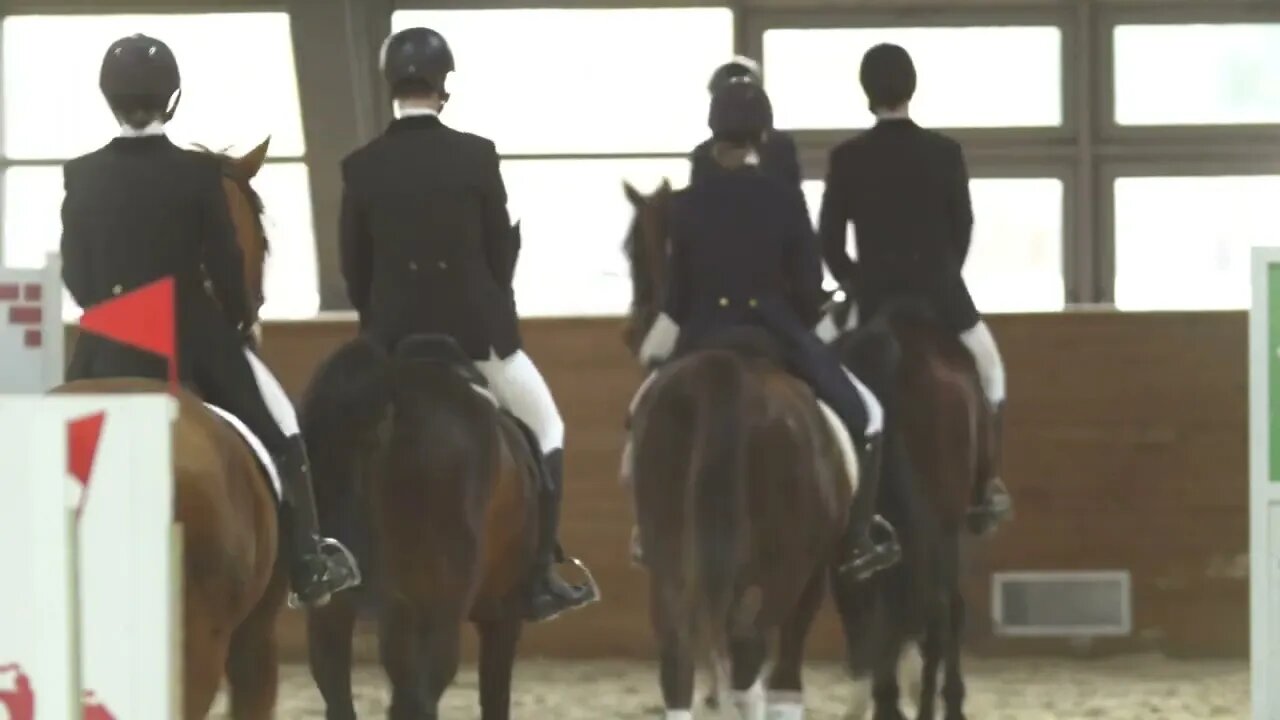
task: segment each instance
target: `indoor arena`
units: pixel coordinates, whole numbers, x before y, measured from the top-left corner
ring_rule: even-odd
[[[1280,423],[1280,246],[1280,4],[1257,0],[5,0],[0,38],[0,538],[18,572],[0,595],[0,720],[662,719],[825,720],[1280,720]]]

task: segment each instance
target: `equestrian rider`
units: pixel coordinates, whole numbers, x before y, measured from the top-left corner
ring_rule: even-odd
[[[556,574],[554,566],[562,556],[556,539],[564,481],[564,425],[546,382],[521,347],[512,283],[519,247],[518,231],[510,226],[498,154],[491,140],[447,127],[438,116],[449,98],[445,78],[455,67],[453,54],[442,35],[420,26],[390,35],[381,49],[381,67],[392,94],[396,117],[384,134],[352,153],[343,162],[344,191],[340,243],[342,267],[349,298],[359,315],[362,332],[389,348],[414,334],[441,334],[453,338],[475,363],[500,403],[533,430],[543,454],[537,570],[531,584],[527,618],[543,621],[597,600],[595,587],[569,585]]]
[[[765,94],[767,128],[765,139],[758,148],[761,159],[760,168],[766,174],[799,187],[801,182],[801,174],[795,142],[789,134],[773,129],[772,109]],[[713,73],[708,85],[708,92],[713,98],[728,82],[744,80],[762,87],[762,78],[759,65],[752,59],[742,56],[735,56],[731,61],[720,66]],[[711,150],[716,140],[709,137],[691,152],[691,183],[696,182],[710,174],[721,171],[722,166],[711,158]]]
[[[895,563],[902,554],[891,525],[874,514],[874,496],[879,482],[883,413],[878,401],[855,377],[841,366],[834,352],[822,343],[812,329],[819,320],[825,295],[821,287],[821,263],[817,242],[798,186],[763,173],[759,152],[768,132],[768,106],[762,89],[751,81],[730,82],[713,97],[710,124],[715,142],[710,153],[722,168],[672,196],[670,222],[669,290],[662,313],[642,344],[640,358],[648,365],[695,348],[712,336],[740,325],[762,326],[779,342],[788,364],[845,423],[859,450],[861,490],[854,496],[842,570],[861,580]],[[873,525],[883,530],[889,539],[878,545],[870,538]]]
[[[973,222],[968,173],[960,144],[940,133],[923,129],[909,118],[909,105],[916,87],[916,70],[905,48],[883,43],[867,51],[860,67],[861,82],[877,122],[872,128],[832,150],[818,227],[826,262],[833,275],[856,303],[860,317],[870,317],[891,298],[911,298],[925,301],[945,328],[956,334],[974,358],[980,382],[993,416],[996,448],[1000,447],[1002,409],[1005,398],[1005,372],[994,338],[977,311],[961,273],[970,246]],[[996,468],[984,498],[976,499],[970,514],[990,525],[1009,514],[1012,504]],[[858,261],[851,260],[846,247],[846,226],[854,224]]]
[[[178,148],[164,133],[180,98],[180,76],[175,57],[165,42],[142,35],[132,35],[112,43],[101,65],[100,88],[121,128],[120,135],[98,150],[70,161],[64,166],[65,192],[61,246],[64,282],[79,305],[87,308],[170,275],[175,281],[179,376],[206,400],[242,420],[272,454],[281,476],[284,495],[279,509],[283,551],[287,556],[295,604],[323,605],[332,594],[359,584],[359,572],[349,552],[335,541],[319,537],[308,459],[294,410],[278,381],[250,348],[254,312],[247,294],[242,256],[224,190],[221,161],[212,155]],[[87,333],[78,339],[68,370],[68,380],[128,376],[167,378],[166,368],[158,358]]]

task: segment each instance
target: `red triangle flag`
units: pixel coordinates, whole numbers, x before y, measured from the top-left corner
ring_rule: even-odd
[[[165,357],[168,362],[171,386],[177,387],[177,372],[174,282],[171,275],[86,309],[80,320],[81,329],[139,349]]]
[[[82,485],[81,503],[77,510],[77,516],[83,508],[90,482],[94,462],[105,419],[105,412],[99,412],[67,423],[68,435],[67,472]]]

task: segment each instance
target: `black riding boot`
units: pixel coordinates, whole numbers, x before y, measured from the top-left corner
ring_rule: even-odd
[[[309,463],[305,445],[300,435],[290,436],[286,452],[276,460],[282,481],[284,497],[280,510],[282,549],[286,551],[292,592],[290,606],[322,606],[328,602],[332,594],[357,586],[361,581],[360,571],[353,555],[338,541],[320,537]]]
[[[899,561],[902,553],[895,529],[888,521],[875,513],[876,504],[882,471],[882,435],[878,434],[867,438],[860,448],[859,459],[860,470],[858,491],[853,498],[845,538],[845,555],[838,571],[858,581],[867,579],[876,573],[891,567]],[[871,536],[874,529],[883,537],[878,541]]]
[[[550,620],[567,611],[579,608],[598,600],[599,592],[589,573],[587,585],[571,585],[559,577],[555,569],[556,564],[566,562],[557,540],[563,483],[563,451],[557,450],[546,455],[543,461],[544,479],[539,494],[539,509],[540,515],[537,554],[526,619],[536,622]],[[585,572],[585,567],[574,561]]]
[[[1010,494],[1002,479],[1003,433],[1003,404],[990,410],[992,414],[990,429],[991,434],[989,466],[986,480],[979,485],[979,491],[969,511],[968,525],[971,532],[979,535],[987,533],[1013,516],[1013,502]]]

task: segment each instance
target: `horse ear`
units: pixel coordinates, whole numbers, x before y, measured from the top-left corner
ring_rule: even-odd
[[[661,184],[658,189],[659,194],[668,194],[672,192],[673,188],[669,178],[668,177],[664,177]]]
[[[638,208],[643,206],[645,203],[645,198],[636,188],[627,181],[623,180],[623,184],[624,192],[630,202]]]
[[[269,135],[264,141],[248,153],[235,162],[236,167],[243,178],[250,179],[256,176],[261,169],[265,161],[271,139]]]

